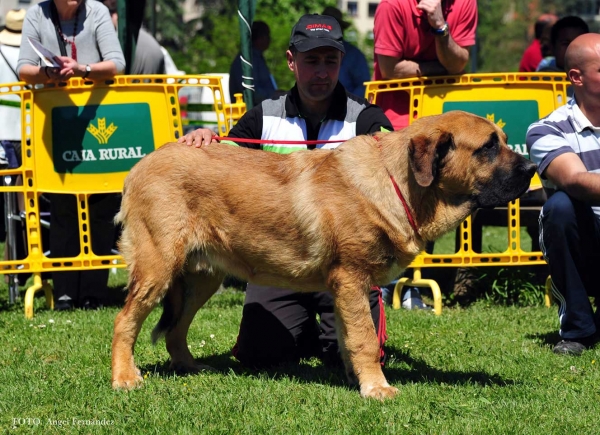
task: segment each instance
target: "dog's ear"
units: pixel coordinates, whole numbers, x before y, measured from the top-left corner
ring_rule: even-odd
[[[452,146],[454,146],[452,134],[446,131],[440,131],[439,130],[427,135],[421,134],[411,138],[409,146],[409,155],[410,165],[416,180],[420,186],[427,187],[431,185],[436,177],[442,161]]]

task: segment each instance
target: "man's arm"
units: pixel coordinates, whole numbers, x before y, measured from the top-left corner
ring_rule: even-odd
[[[560,189],[572,197],[579,200],[596,206],[600,205],[600,174],[596,173],[589,173],[581,159],[574,153],[564,153],[554,158],[545,170],[543,175]]]
[[[474,30],[477,20],[477,9],[475,1],[465,3],[463,9],[454,12],[459,14],[461,20],[456,29],[450,28],[449,34],[435,36],[436,52],[437,60],[419,61],[403,57],[402,44],[399,39],[401,34],[395,30],[398,25],[402,25],[402,14],[387,3],[380,5],[375,17],[375,26],[379,26],[379,30],[376,34],[375,48],[378,64],[383,78],[388,79],[453,74],[462,73],[469,62],[469,47],[474,44]],[[425,13],[431,29],[442,29],[446,23],[441,6],[441,0],[421,0],[417,7]]]
[[[469,48],[459,46],[449,34],[446,36],[436,36],[436,50],[439,62],[446,70],[448,74],[459,74],[463,72],[469,61]]]
[[[371,134],[382,131],[394,131],[391,123],[380,107],[375,105],[368,105],[358,116],[356,124],[356,135]]]
[[[444,66],[437,60],[429,61],[416,61],[383,55],[377,55],[378,64],[383,78],[388,79],[395,79],[424,76],[445,75],[449,73]]]
[[[462,72],[468,63],[469,57],[469,49],[459,46],[452,37],[450,33],[446,35],[436,35],[435,39],[437,59],[446,70],[448,74],[458,74]],[[436,30],[441,29],[446,25],[446,21],[443,15],[441,5],[441,0],[421,0],[416,8],[425,12],[429,23],[432,29]]]
[[[229,132],[228,137],[236,138],[259,139],[262,137],[262,128],[263,124],[262,117],[262,106],[258,105],[248,112],[243,115],[235,126]],[[179,138],[177,142],[191,146],[200,147],[216,141],[212,139],[216,134],[211,130],[207,128],[199,128]],[[232,141],[223,141],[226,143],[252,148],[260,149],[260,144],[253,144],[240,142],[239,144]]]

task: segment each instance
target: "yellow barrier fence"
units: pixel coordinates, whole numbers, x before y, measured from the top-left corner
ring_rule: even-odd
[[[15,169],[0,170],[0,177],[21,177],[23,184],[0,186],[0,192],[24,195],[24,206],[21,215],[26,227],[27,253],[25,258],[0,261],[1,274],[32,273],[34,284],[27,289],[25,297],[25,315],[29,318],[33,317],[33,298],[36,291],[45,290],[47,306],[53,307],[52,290],[42,279],[42,272],[100,269],[126,266],[120,255],[98,256],[92,250],[89,213],[89,199],[91,195],[103,193],[120,193],[126,176],[131,167],[145,155],[168,142],[174,141],[183,134],[178,92],[182,87],[199,86],[210,88],[214,97],[214,111],[217,115],[218,131],[223,135],[227,134],[232,123],[231,114],[235,113],[238,120],[245,109],[238,104],[231,108],[224,101],[220,77],[207,75],[185,76],[152,75],[148,76],[119,76],[103,82],[93,82],[76,78],[62,84],[31,87],[22,82],[0,85],[0,98],[9,95],[20,96],[22,119],[22,165]],[[49,258],[44,253],[47,247],[42,246],[42,231],[39,202],[40,196],[45,193],[71,194],[77,197],[81,254],[68,258]]]
[[[410,101],[409,114],[410,122],[420,117],[439,114],[453,110],[462,110],[482,116],[496,123],[507,133],[510,148],[528,157],[525,141],[526,131],[529,125],[566,103],[569,83],[564,73],[491,73],[487,74],[467,74],[458,76],[426,77],[397,80],[366,82],[366,97],[376,105],[378,97],[385,93],[407,93]],[[469,217],[459,226],[459,248],[454,254],[420,254],[410,266],[414,271],[414,278],[401,278],[394,288],[393,305],[395,309],[400,308],[400,293],[405,285],[431,288],[434,299],[434,312],[439,315],[442,310],[441,293],[435,281],[421,279],[421,267],[527,266],[545,264],[542,253],[527,251],[521,246],[521,223],[524,213],[538,213],[539,208],[521,209],[519,199],[506,205],[507,248],[504,252],[494,253],[474,252],[473,247],[473,217]],[[531,190],[542,188],[537,174],[532,181]],[[551,302],[547,291],[546,304]]]
[[[28,318],[33,317],[33,296],[38,291],[45,290],[47,306],[53,307],[51,288],[41,278],[42,272],[125,267],[120,255],[98,256],[92,251],[89,216],[89,199],[92,194],[121,192],[124,180],[130,168],[144,155],[167,142],[175,140],[183,133],[178,92],[184,86],[205,86],[213,91],[218,130],[221,135],[226,135],[230,127],[246,110],[242,103],[225,104],[219,76],[118,76],[103,83],[72,79],[67,83],[30,89],[23,83],[0,84],[0,95],[17,95],[21,98],[23,164],[20,168],[0,171],[0,176],[23,177],[23,186],[0,186],[0,192],[24,194],[25,208],[22,213],[27,233],[27,258],[0,261],[0,269],[3,274],[33,273],[35,284],[26,290],[25,313]],[[372,82],[367,82],[367,97],[376,104],[378,96],[386,92],[405,92],[409,94],[411,119],[456,110],[464,110],[486,117],[501,126],[508,133],[510,146],[516,151],[526,155],[525,132],[530,124],[566,102],[568,82],[563,74],[543,73],[505,73],[501,74],[478,74]],[[522,211],[517,200],[506,206],[507,250],[500,253],[482,253],[473,251],[472,217],[467,218],[459,227],[459,249],[453,254],[420,254],[411,265],[415,273],[413,278],[400,280],[394,291],[394,307],[399,309],[399,293],[404,285],[426,286],[434,289],[434,307],[436,314],[441,314],[441,295],[435,282],[420,279],[421,267],[518,266],[545,264],[541,252],[525,251],[521,245],[520,232]],[[81,253],[77,256],[68,258],[48,258],[42,245],[39,196],[45,193],[59,193],[75,195],[77,199]],[[535,179],[531,188],[539,188],[539,179]]]

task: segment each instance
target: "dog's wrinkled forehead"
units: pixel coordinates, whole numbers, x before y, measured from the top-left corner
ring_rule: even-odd
[[[485,118],[464,112],[459,114],[457,120],[460,124],[459,129],[455,124],[453,129],[456,141],[465,142],[475,148],[488,147],[495,145],[504,146],[507,144],[507,135],[501,128],[491,121]]]

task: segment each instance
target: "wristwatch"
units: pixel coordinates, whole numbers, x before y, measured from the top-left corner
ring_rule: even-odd
[[[88,77],[88,76],[91,71],[91,67],[88,63],[85,67],[85,73],[82,78],[84,79]]]
[[[436,36],[440,36],[445,37],[449,35],[449,26],[447,22],[439,29],[433,29],[432,27],[432,31]]]

